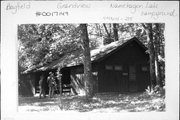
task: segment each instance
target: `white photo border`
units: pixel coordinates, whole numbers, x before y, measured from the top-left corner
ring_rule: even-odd
[[[1,72],[1,114],[2,120],[31,119],[37,120],[42,119],[84,119],[99,119],[97,120],[106,119],[119,119],[128,120],[132,119],[143,120],[151,119],[156,120],[166,120],[170,119],[174,120],[178,120],[179,114],[179,1],[2,1],[1,4]],[[18,67],[17,63],[18,59],[17,40],[17,26],[20,24],[36,24],[39,23],[43,24],[56,23],[62,24],[71,23],[165,23],[165,52],[166,64],[165,68],[166,82],[166,112],[150,112],[114,113],[96,113],[92,114],[86,113],[72,113],[66,112],[62,114],[55,112],[27,113],[29,112],[21,113],[17,112],[18,102]],[[115,4],[132,4],[143,5],[143,8],[127,8],[129,7],[121,8],[113,8]],[[142,11],[149,11],[154,13],[159,12],[165,11],[165,15],[153,16],[143,15]],[[148,2],[150,4],[154,4],[154,8],[144,8]],[[72,4],[75,5],[68,8],[63,7],[63,4]],[[39,16],[37,16],[37,12],[41,12]],[[156,3],[158,7],[156,9]],[[52,13],[57,12],[59,13]],[[52,14],[49,16],[47,15]]]

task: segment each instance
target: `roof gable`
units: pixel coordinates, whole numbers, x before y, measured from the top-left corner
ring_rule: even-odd
[[[126,46],[134,41],[141,47],[145,50],[147,50],[147,47],[144,47],[146,46],[135,37],[134,37],[130,39],[125,41],[119,41],[113,42],[113,43],[108,45],[107,50],[105,50],[103,55],[102,56],[92,60],[94,62],[99,62],[105,59],[114,53],[118,51],[124,47],[126,47]],[[91,60],[93,57],[94,56],[91,56]],[[115,44],[117,45],[114,45]]]

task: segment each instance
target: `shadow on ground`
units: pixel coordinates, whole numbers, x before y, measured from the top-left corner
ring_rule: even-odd
[[[89,112],[137,112],[158,111],[165,111],[165,107],[164,96],[160,95],[148,95],[143,93],[125,94],[114,94],[110,93],[112,94],[100,94],[96,95],[91,99],[86,99],[85,97],[81,96],[57,96],[53,98],[47,98],[40,99],[37,97],[19,97],[19,111],[63,111],[68,111]]]

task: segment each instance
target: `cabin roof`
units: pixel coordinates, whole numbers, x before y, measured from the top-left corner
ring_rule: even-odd
[[[92,50],[91,51],[91,60],[92,62],[96,62],[100,61],[104,59],[118,50],[125,46],[129,43],[133,41],[136,41],[140,46],[146,50],[147,49],[143,43],[139,41],[136,37],[132,37],[134,38],[124,40],[116,41],[111,43],[107,45],[101,46],[99,48]],[[78,51],[75,51],[71,53],[68,53],[59,59],[45,66],[41,67],[37,69],[34,69],[33,72],[40,71],[44,71],[48,70],[57,69],[59,67],[70,67],[79,65],[83,64],[83,53]],[[26,73],[29,71],[25,71]]]

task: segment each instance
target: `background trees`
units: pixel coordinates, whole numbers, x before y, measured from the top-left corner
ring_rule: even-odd
[[[91,50],[106,44],[108,44],[114,41],[123,40],[136,36],[142,42],[148,47],[148,51],[147,51],[150,55],[150,61],[151,85],[153,89],[157,85],[162,87],[164,85],[165,71],[165,64],[164,43],[165,45],[164,33],[165,25],[162,23],[105,23],[101,24],[84,24],[78,25],[80,24],[22,24],[18,26],[18,56],[19,62],[18,60],[19,73],[27,69],[32,68],[40,67],[60,58],[69,52],[78,51],[82,53],[84,51],[86,54],[84,45],[89,45],[89,49]],[[86,55],[89,56],[89,54]]]
[[[70,52],[79,48],[78,43],[79,42],[78,35],[76,28],[77,29],[76,25],[70,25],[66,24],[62,25],[52,24],[27,24],[23,25],[19,25],[18,28],[19,51],[19,65],[22,67],[26,69],[33,66],[38,67],[38,66],[42,66],[51,62],[63,56],[65,53]]]
[[[145,24],[142,24],[146,32],[147,36],[148,49],[150,57],[150,75],[151,85],[151,89],[154,89],[155,86],[157,86],[157,88],[164,86],[165,82],[164,83],[165,73],[165,67],[164,50],[164,24],[160,24],[156,23],[155,24],[149,23]]]

